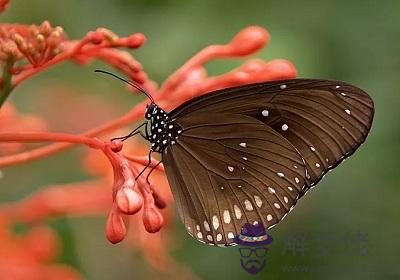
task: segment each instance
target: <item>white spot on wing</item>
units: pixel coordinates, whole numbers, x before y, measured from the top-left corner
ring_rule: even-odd
[[[270,187],[268,187],[268,191],[272,194],[275,194],[276,192],[274,188]]]
[[[278,203],[274,203],[274,207],[278,209],[280,209],[280,205]]]
[[[288,203],[288,199],[285,195],[284,198],[285,203]]]
[[[239,207],[235,204],[234,206],[234,210],[236,218],[239,219],[241,218],[242,214],[242,213]]]
[[[277,175],[282,178],[283,177],[285,176],[284,173],[280,172],[277,172]]]
[[[210,231],[210,229],[209,225],[207,221],[204,221],[204,227],[206,231]]]
[[[300,181],[298,177],[295,177],[295,182],[297,183],[301,182]]]
[[[230,166],[228,166],[228,170],[231,172],[235,171],[234,170],[234,167]]]
[[[210,241],[213,241],[213,239],[211,235],[207,235],[207,239]]]
[[[260,209],[262,205],[262,201],[259,196],[255,195],[254,198],[256,204]]]
[[[268,214],[267,217],[267,221],[271,221],[273,218],[271,214]]]
[[[231,220],[230,214],[228,210],[224,210],[223,215],[224,222],[227,224],[229,224]]]
[[[228,233],[228,238],[230,239],[234,239],[234,234],[231,232]]]
[[[253,206],[249,200],[246,200],[244,201],[245,207],[248,211],[252,211],[253,210]]]
[[[222,234],[218,233],[220,234],[217,234],[217,238],[216,236],[217,241],[221,241],[222,239]]]
[[[198,238],[201,239],[203,238],[203,236],[201,232],[198,232],[197,235]]]
[[[269,111],[268,110],[264,110],[260,113],[265,117],[267,117],[269,115]]]
[[[248,145],[244,142],[243,142],[239,144],[241,147],[246,147]]]
[[[339,93],[343,96],[345,96],[347,95],[343,92]]]
[[[349,115],[351,115],[351,111],[348,109],[346,109],[345,112]]]
[[[289,186],[287,187],[289,191],[293,191],[293,188]]]
[[[285,131],[287,131],[289,127],[288,126],[287,124],[283,124],[282,126],[282,130]]]
[[[288,87],[287,86],[283,84],[281,86],[280,84],[280,89],[284,89]]]
[[[318,169],[320,166],[320,164],[319,163],[315,163],[315,165]]]
[[[214,215],[213,218],[213,226],[216,231],[219,227],[219,222],[218,217]]]
[[[311,151],[315,151],[316,149],[312,146],[310,147]]]

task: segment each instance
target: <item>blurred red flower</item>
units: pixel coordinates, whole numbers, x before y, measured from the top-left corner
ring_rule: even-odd
[[[0,157],[0,168],[8,167],[48,156],[76,144],[83,144],[92,149],[84,159],[85,171],[95,178],[89,181],[72,183],[65,185],[51,185],[18,202],[2,205],[0,209],[10,220],[26,223],[37,222],[54,215],[103,215],[107,209],[111,209],[108,216],[106,231],[106,236],[111,243],[121,242],[127,234],[127,222],[134,229],[132,234],[128,236],[128,245],[141,249],[150,264],[161,270],[179,266],[167,255],[167,244],[173,244],[171,236],[158,233],[165,224],[167,230],[173,223],[173,211],[165,207],[173,200],[163,173],[163,166],[159,165],[156,172],[151,176],[151,184],[146,181],[146,174],[135,179],[147,162],[147,150],[132,139],[126,146],[120,141],[103,141],[96,137],[108,138],[112,132],[115,136],[116,130],[142,119],[147,100],[135,106],[123,116],[77,135],[63,133],[35,132],[24,128],[22,124],[16,123],[12,131],[3,128],[0,116],[0,143],[13,142],[60,142],[33,149]],[[258,51],[269,42],[269,34],[264,28],[256,26],[247,27],[241,31],[227,44],[208,46],[196,54],[166,80],[160,87],[148,78],[141,65],[129,53],[119,50],[120,47],[139,48],[145,41],[144,35],[138,33],[121,39],[108,29],[101,28],[89,33],[81,40],[69,40],[60,27],[52,27],[47,21],[39,26],[0,24],[0,61],[3,67],[3,73],[0,83],[0,101],[5,100],[10,92],[25,79],[59,62],[70,60],[83,64],[95,59],[103,60],[148,90],[160,106],[167,110],[174,108],[189,99],[214,90],[244,84],[271,80],[295,78],[297,69],[288,61],[281,58],[267,62],[259,59],[249,59],[241,66],[223,75],[209,76],[204,66],[211,60],[246,57]],[[109,186],[112,185],[111,200],[109,193]],[[2,106],[0,113],[4,113],[6,106]],[[157,233],[150,237],[146,232]],[[165,237],[169,242],[162,242]],[[129,87],[132,92],[136,89]]]
[[[74,269],[63,264],[52,264],[51,262],[55,261],[61,245],[55,232],[48,227],[42,226],[36,226],[32,228],[24,235],[16,235],[12,233],[11,228],[12,225],[7,218],[2,215],[0,217],[0,248],[0,271],[1,279],[26,280],[52,280],[56,279],[63,280],[79,280],[84,278]]]

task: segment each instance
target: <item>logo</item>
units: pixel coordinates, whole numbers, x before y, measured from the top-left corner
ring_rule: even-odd
[[[272,237],[267,235],[264,226],[260,223],[251,224],[247,222],[242,228],[240,234],[236,238],[239,248],[241,259],[240,258],[241,265],[248,273],[252,274],[256,274],[264,268],[267,262],[266,257],[268,250],[267,246],[273,241]]]

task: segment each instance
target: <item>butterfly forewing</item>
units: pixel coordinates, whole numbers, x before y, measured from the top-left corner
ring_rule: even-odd
[[[189,101],[171,112],[171,116],[179,120],[182,116],[187,117],[196,113],[206,113],[211,116],[217,113],[226,113],[250,116],[263,122],[279,133],[296,148],[306,163],[307,171],[307,189],[319,181],[324,174],[354,152],[365,139],[370,129],[374,112],[372,100],[365,92],[358,88],[342,82],[320,80],[297,79],[248,85],[214,92]]]
[[[290,143],[278,133],[257,119],[244,115],[215,113],[211,115],[207,113],[194,113],[178,118],[175,122],[183,128],[183,132],[175,144],[167,147],[163,154],[163,160],[168,178],[176,201],[179,214],[189,233],[200,241],[210,244],[225,245],[233,245],[236,237],[245,223],[261,223],[267,227],[271,227],[282,219],[296,202],[299,195],[303,190],[305,186],[306,169],[302,157]]]

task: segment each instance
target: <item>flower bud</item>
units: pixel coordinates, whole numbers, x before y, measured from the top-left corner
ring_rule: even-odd
[[[131,188],[123,187],[117,192],[116,199],[116,203],[120,211],[124,213],[129,215],[134,214],[139,211],[142,207],[143,203],[143,199],[142,196],[132,189]]]
[[[269,34],[264,28],[257,26],[251,26],[246,28],[241,31],[233,38],[229,44],[232,49],[233,55],[241,56],[250,54],[255,52],[262,48],[269,40]]]
[[[146,37],[141,33],[136,33],[128,37],[127,47],[131,48],[135,48],[139,47],[144,44],[145,40],[146,42]]]
[[[112,143],[111,144],[110,147],[113,152],[120,152],[122,150],[123,146],[123,142],[120,140],[114,140],[110,142]]]
[[[159,231],[163,225],[164,221],[164,219],[162,215],[158,209],[154,207],[149,207],[144,209],[143,216],[143,223],[147,232],[151,233],[155,233]]]
[[[110,213],[107,221],[106,230],[106,236],[109,241],[114,244],[121,242],[124,238],[126,234],[126,228],[123,220],[121,215],[119,214],[117,209],[112,209]]]

